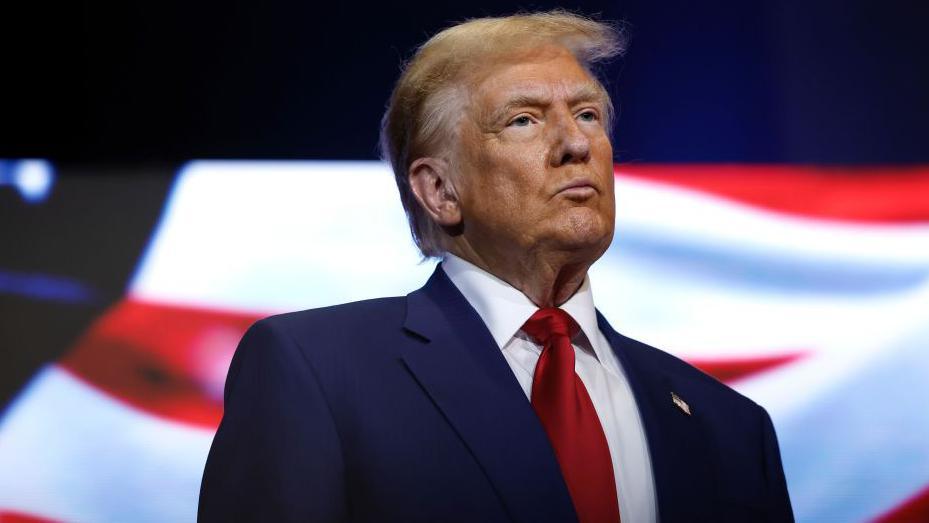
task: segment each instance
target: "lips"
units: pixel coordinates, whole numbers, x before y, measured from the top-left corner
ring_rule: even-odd
[[[589,198],[597,194],[598,190],[590,179],[585,178],[581,178],[566,182],[561,186],[558,189],[556,194],[570,199],[581,200]]]

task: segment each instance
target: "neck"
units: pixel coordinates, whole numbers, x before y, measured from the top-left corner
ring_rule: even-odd
[[[482,255],[473,250],[456,246],[448,250],[453,254],[475,265],[499,278],[519,290],[540,308],[558,306],[564,303],[579,289],[585,278],[592,261],[580,260],[576,253],[529,253],[523,256],[504,256]]]

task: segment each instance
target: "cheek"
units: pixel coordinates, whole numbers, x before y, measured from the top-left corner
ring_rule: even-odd
[[[489,150],[480,163],[475,186],[483,200],[483,206],[495,206],[499,208],[499,214],[516,215],[521,211],[525,212],[533,202],[533,197],[542,187],[545,175],[544,162],[539,160],[539,154],[533,151],[527,151],[525,147],[516,148],[496,147]]]
[[[604,200],[607,202],[612,214],[615,212],[615,178],[611,170],[608,177],[604,181]]]
[[[608,140],[604,138],[603,143],[598,151],[597,157],[598,163],[597,167],[598,171],[601,175],[604,191],[604,195],[612,207],[615,197],[615,184],[614,165],[612,155],[612,149]]]
[[[469,217],[473,224],[482,223],[495,228],[506,227],[507,223],[512,223],[524,213],[524,203],[521,198],[520,188],[510,175],[506,167],[497,163],[493,168],[491,163],[476,164],[474,169],[471,173],[460,194],[463,209],[467,220]]]

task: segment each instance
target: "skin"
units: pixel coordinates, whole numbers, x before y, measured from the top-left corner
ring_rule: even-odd
[[[602,89],[567,50],[557,47],[545,47],[485,66],[474,72],[466,83],[470,97],[457,131],[457,146],[443,155],[418,158],[410,165],[409,178],[414,194],[428,214],[447,231],[453,231],[446,244],[448,251],[486,270],[523,292],[538,307],[556,306],[568,300],[581,285],[590,266],[604,253],[613,238],[615,211],[612,146],[603,123],[606,101]]]

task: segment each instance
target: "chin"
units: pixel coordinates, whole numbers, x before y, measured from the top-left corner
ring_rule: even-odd
[[[565,251],[576,251],[580,254],[592,255],[598,258],[610,245],[613,235],[613,223],[598,215],[591,216],[587,213],[570,215],[561,231],[559,242]]]

